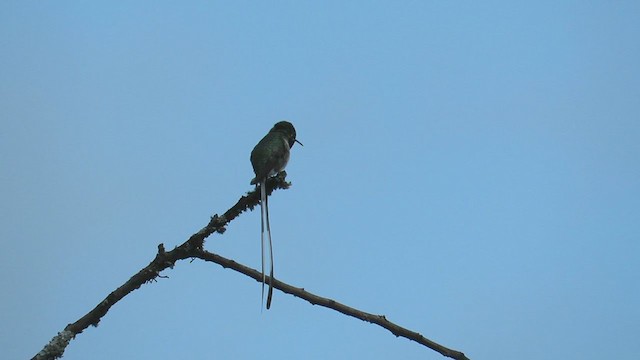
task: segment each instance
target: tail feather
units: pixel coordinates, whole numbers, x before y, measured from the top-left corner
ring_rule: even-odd
[[[268,203],[268,198],[265,198],[266,222],[269,248],[270,262],[269,288],[267,297],[266,308],[267,310],[270,309],[273,292],[274,263],[273,256],[273,251],[271,235],[269,216]]]
[[[266,192],[265,185],[264,181],[259,183],[261,194],[260,206],[261,210],[261,261],[262,283],[262,297],[261,304],[264,303],[264,290],[266,281],[265,266],[265,240],[264,236],[265,230],[265,218],[266,196]]]

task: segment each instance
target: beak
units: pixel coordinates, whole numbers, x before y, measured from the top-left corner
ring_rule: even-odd
[[[296,139],[297,140],[293,140],[302,146],[305,146],[303,144]]]

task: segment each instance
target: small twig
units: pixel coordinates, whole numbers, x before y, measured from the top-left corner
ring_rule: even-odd
[[[469,360],[463,353],[446,347],[426,338],[420,334],[400,326],[386,319],[385,315],[377,315],[365,312],[348,306],[331,299],[319,296],[309,292],[302,288],[295,287],[273,278],[273,287],[287,293],[303,299],[314,305],[318,305],[335,310],[346,315],[354,317],[380,326],[388,330],[396,336],[407,338],[438,352],[444,356],[458,360]],[[259,282],[262,282],[262,274],[256,270],[216,254],[202,250],[196,250],[194,256],[204,260],[214,262],[226,268],[232,269],[254,279]]]

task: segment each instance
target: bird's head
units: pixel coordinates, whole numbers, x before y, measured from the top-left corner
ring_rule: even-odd
[[[281,134],[285,137],[291,149],[296,141],[302,146],[304,145],[296,139],[296,131],[294,127],[290,122],[286,121],[280,121],[274,125],[270,132],[276,132]]]

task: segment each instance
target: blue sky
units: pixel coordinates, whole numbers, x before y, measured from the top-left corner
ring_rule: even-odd
[[[251,188],[250,150],[277,120],[293,121],[304,147],[294,147],[287,171],[293,188],[275,193],[270,201],[277,278],[288,283],[386,318],[477,359],[635,359],[640,351],[640,241],[640,3],[633,1],[452,2],[448,1],[290,2],[173,2],[99,3],[8,1],[0,3],[0,210],[1,264],[0,344],[7,359],[30,358],[65,325],[78,319],[153,258],[159,242],[172,249],[202,227],[214,213],[222,213]],[[89,328],[68,346],[64,359],[173,358],[442,359],[439,354],[376,327],[276,291],[271,311],[260,311],[260,283],[214,264],[184,261],[162,274],[170,277],[142,287],[113,307],[97,328]],[[226,233],[208,238],[206,249],[258,269],[260,265],[260,213],[254,210],[231,223]]]

